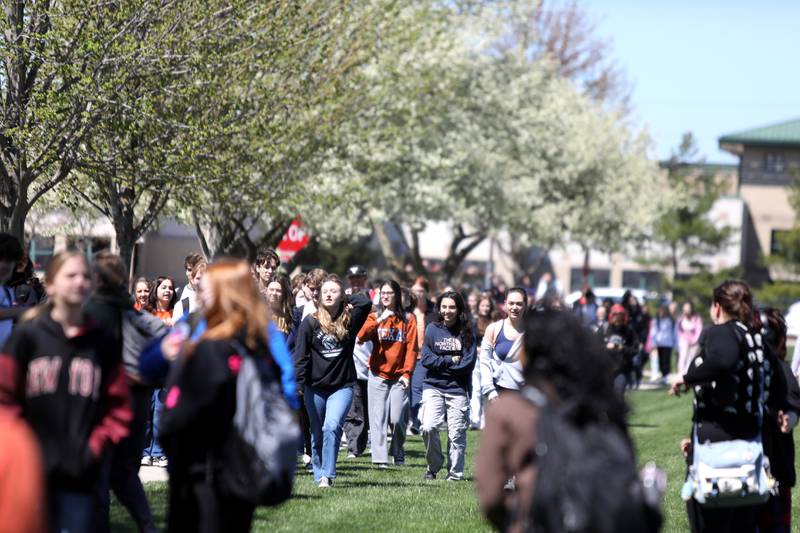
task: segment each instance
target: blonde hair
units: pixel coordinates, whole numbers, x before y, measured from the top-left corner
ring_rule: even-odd
[[[319,304],[317,310],[314,316],[319,321],[321,330],[325,333],[332,336],[341,342],[347,335],[351,318],[350,313],[346,308],[343,308],[335,320],[331,316],[327,309]],[[340,288],[342,296],[344,295],[344,285],[341,279],[335,273],[325,277],[322,281],[322,285],[329,282],[336,283]],[[344,306],[343,301],[340,305]]]
[[[45,271],[45,286],[52,283],[55,278],[68,260],[75,258],[79,258],[83,261],[88,273],[90,269],[89,263],[82,251],[73,250],[61,252],[52,257]],[[53,302],[49,297],[46,302],[36,306],[23,313],[20,320],[23,322],[34,320],[50,312],[53,308]]]
[[[246,328],[245,344],[251,349],[255,349],[260,341],[266,344],[269,315],[268,306],[261,297],[255,282],[250,274],[250,265],[243,260],[223,259],[208,266],[205,276],[205,282],[214,295],[213,301],[210,307],[204,310],[208,328],[201,336],[199,340],[228,339],[235,336],[242,328]]]

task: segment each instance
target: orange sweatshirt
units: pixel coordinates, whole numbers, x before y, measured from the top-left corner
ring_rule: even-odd
[[[368,364],[372,373],[384,379],[395,380],[403,376],[410,380],[416,362],[417,342],[417,333],[416,320],[413,313],[407,313],[405,322],[395,314],[377,325],[377,314],[371,312],[358,335],[359,341],[373,341],[373,348]]]

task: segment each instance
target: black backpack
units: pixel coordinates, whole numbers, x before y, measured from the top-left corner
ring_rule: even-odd
[[[220,488],[222,492],[256,505],[276,505],[290,498],[296,469],[296,452],[300,436],[300,432],[295,415],[283,396],[279,379],[272,370],[267,359],[254,357],[236,340],[231,344],[242,358],[236,384],[236,407],[232,430],[223,445],[222,456],[224,463],[221,468],[216,470]]]
[[[537,467],[537,477],[529,521],[530,531],[542,533],[647,533],[659,531],[662,520],[659,507],[661,495],[657,488],[646,489],[637,471],[633,449],[627,436],[617,427],[610,423],[591,422],[579,426],[571,420],[570,413],[575,407],[568,402],[552,406],[537,389],[527,386],[522,389],[522,395],[540,409],[537,427],[537,443],[534,460]]]

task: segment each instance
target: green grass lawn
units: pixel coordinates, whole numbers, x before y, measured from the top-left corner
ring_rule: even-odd
[[[277,508],[257,510],[253,531],[301,531],[305,533],[317,531],[410,531],[445,532],[489,531],[490,527],[481,519],[471,482],[422,481],[425,468],[424,447],[418,435],[407,442],[406,467],[377,470],[371,467],[368,456],[348,460],[341,453],[335,487],[328,491],[315,488],[311,474],[299,473],[295,488],[295,498]],[[669,396],[662,390],[637,392],[629,396],[631,407],[630,423],[640,462],[654,461],[668,473],[668,487],[664,505],[666,523],[663,532],[682,533],[688,530],[684,505],[679,495],[685,468],[678,446],[680,440],[690,432],[691,397],[677,399]],[[148,493],[158,519],[163,525],[166,514],[166,484],[147,484]],[[125,510],[115,503],[112,509],[112,531],[136,531]],[[480,436],[479,432],[469,431],[466,477],[471,478],[473,460]],[[800,512],[800,502],[795,494],[794,503],[794,517]]]

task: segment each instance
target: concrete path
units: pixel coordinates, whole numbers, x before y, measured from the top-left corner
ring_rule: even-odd
[[[164,482],[168,481],[167,469],[163,467],[149,466],[141,466],[139,473],[139,477],[143,483],[154,482]]]

